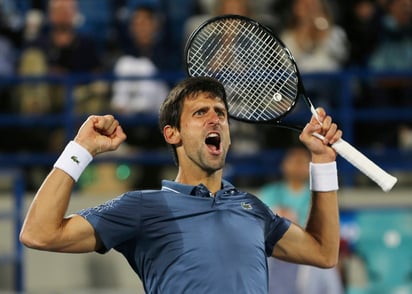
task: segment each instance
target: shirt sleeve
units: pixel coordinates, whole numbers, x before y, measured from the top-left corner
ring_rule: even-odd
[[[272,211],[268,209],[269,217],[266,227],[265,236],[265,249],[267,256],[271,256],[275,245],[283,236],[289,228],[291,224],[289,220],[278,215],[273,213]]]
[[[139,210],[141,197],[140,198],[140,193],[127,193],[108,201],[98,206],[81,210],[75,213],[83,217],[94,227],[95,231],[103,243],[103,248],[98,251],[100,253],[105,253],[119,244],[133,237],[139,236],[140,230],[140,214]]]

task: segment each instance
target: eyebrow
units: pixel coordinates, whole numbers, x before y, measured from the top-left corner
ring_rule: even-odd
[[[218,102],[220,103],[214,105],[204,104],[206,105],[200,104],[196,104],[190,107],[191,112],[192,111],[195,111],[201,109],[206,109],[204,108],[211,109],[227,112],[227,110],[223,102]]]

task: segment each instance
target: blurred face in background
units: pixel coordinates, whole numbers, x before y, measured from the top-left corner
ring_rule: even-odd
[[[50,0],[49,5],[49,12],[48,10],[49,21],[52,26],[64,26],[73,27],[78,12],[77,9],[77,2],[74,0]]]
[[[226,14],[234,14],[246,16],[250,16],[251,12],[250,11],[248,0],[218,0],[217,3],[216,13],[217,15]]]
[[[311,26],[317,26],[320,24],[316,24],[316,20],[324,19],[324,21],[331,22],[331,17],[323,0],[295,0],[293,6],[293,14],[296,18],[295,22],[298,23]]]
[[[412,24],[412,0],[390,0],[388,4],[388,11],[390,15],[392,15],[401,26],[405,26],[405,27]]]
[[[153,43],[157,35],[157,31],[159,27],[159,24],[155,12],[148,9],[137,9],[133,14],[132,19],[130,25],[130,30],[134,40],[136,44],[142,47],[150,47]]]
[[[78,13],[77,6],[77,2],[74,0],[50,0],[49,4],[49,8],[48,12],[49,22],[51,26],[53,43],[59,47],[66,47],[73,41],[74,37],[74,32],[75,20]]]
[[[289,150],[286,155],[283,161],[281,166],[283,175],[286,180],[289,181],[306,182],[309,177],[309,170],[310,154],[306,149],[302,148],[294,148]]]

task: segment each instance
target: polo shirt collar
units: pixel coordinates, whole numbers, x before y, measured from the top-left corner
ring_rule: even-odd
[[[163,180],[162,183],[162,190],[165,191],[171,191],[173,192],[180,193],[188,195],[193,195],[202,196],[199,194],[205,194],[201,192],[203,191],[207,191],[208,192],[207,188],[202,184],[195,186],[184,184],[179,183],[172,181],[167,180]],[[229,182],[223,179],[222,180],[222,186],[221,190],[235,189],[235,187]]]

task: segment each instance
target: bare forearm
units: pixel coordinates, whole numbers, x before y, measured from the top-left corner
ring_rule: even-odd
[[[333,191],[334,192],[313,192],[312,201],[312,206],[306,228],[306,231],[315,239],[318,244],[318,254],[322,257],[326,267],[332,266],[336,263],[338,258],[340,234],[339,225],[339,214],[337,196],[337,192]]]

